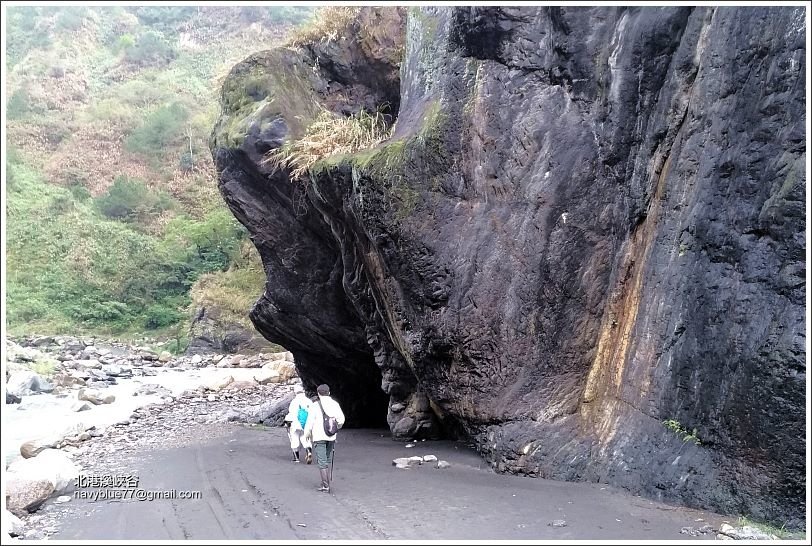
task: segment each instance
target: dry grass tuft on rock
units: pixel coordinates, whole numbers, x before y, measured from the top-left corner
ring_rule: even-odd
[[[319,9],[315,14],[310,22],[298,28],[292,32],[285,45],[292,47],[298,47],[309,44],[334,41],[349,34],[349,29],[361,9],[360,7],[337,6],[328,6]]]
[[[389,128],[383,114],[376,112],[371,114],[362,110],[356,115],[345,117],[323,110],[309,126],[301,138],[287,143],[281,147],[272,151],[266,156],[265,164],[279,168],[290,169],[291,178],[300,179],[316,161],[332,155],[343,154],[351,154],[376,145],[389,136]]]

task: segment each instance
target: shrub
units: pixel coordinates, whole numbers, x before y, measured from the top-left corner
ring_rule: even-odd
[[[180,138],[183,132],[183,125],[190,115],[184,106],[176,102],[170,105],[160,107],[148,116],[141,127],[132,132],[126,141],[126,147],[128,151],[149,155],[162,154],[167,146]]]
[[[120,85],[115,92],[115,97],[112,98],[113,104],[118,103],[122,103],[130,106],[145,107],[155,103],[165,101],[168,96],[167,90],[161,86],[139,80],[131,80]]]
[[[188,172],[194,169],[195,163],[194,155],[189,152],[190,151],[185,151],[181,156],[179,162],[179,166],[180,170],[184,172]]]
[[[130,34],[125,34],[120,36],[114,44],[112,48],[115,53],[122,51],[128,51],[132,49],[135,45],[135,38]]]
[[[124,176],[120,176],[115,179],[114,183],[107,192],[96,200],[97,208],[104,216],[118,220],[131,221],[147,215],[163,212],[171,207],[171,199],[164,193],[151,191],[142,181]]]
[[[197,14],[197,8],[185,6],[144,6],[138,7],[135,12],[137,17],[147,25],[164,29],[169,31],[174,26],[193,17]]]
[[[105,99],[100,101],[95,102],[83,111],[82,117],[89,121],[101,121],[120,126],[125,129],[135,126],[138,121],[137,115],[134,109],[129,105],[121,100],[111,99]]]
[[[166,228],[164,247],[172,254],[177,255],[182,251],[188,252],[189,256],[185,258],[185,262],[190,264],[197,271],[205,272],[225,269],[237,253],[243,234],[243,230],[229,212],[224,208],[219,208],[209,213],[202,221],[194,221],[189,218],[179,216],[170,221]]]
[[[184,318],[184,314],[175,309],[165,305],[160,304],[156,304],[147,308],[145,315],[145,328],[152,329],[162,328],[176,323]]]
[[[697,435],[697,430],[695,427],[690,434],[678,421],[670,419],[663,421],[664,426],[682,438],[684,443],[689,441],[697,445],[701,445],[701,441]]]
[[[37,29],[37,22],[40,18],[42,11],[46,9],[33,6],[8,6],[6,13],[6,24],[4,30],[6,34],[6,61],[9,68],[13,67],[22,60],[33,49],[46,49],[52,44],[52,39],[48,32]]]
[[[91,198],[91,194],[87,188],[80,184],[72,184],[69,188],[73,197],[77,201],[82,202],[87,200]]]
[[[82,27],[85,16],[85,12],[84,8],[79,8],[74,7],[70,8],[62,8],[56,19],[55,25],[57,29],[69,31],[75,31]]]
[[[15,91],[9,98],[6,109],[7,116],[8,120],[24,118],[31,110],[30,105],[30,98],[28,92],[21,88]]]
[[[177,53],[171,44],[164,40],[162,36],[158,33],[153,31],[148,31],[137,39],[134,45],[125,49],[124,57],[126,61],[138,65],[160,64],[165,62],[170,61],[176,57]]]

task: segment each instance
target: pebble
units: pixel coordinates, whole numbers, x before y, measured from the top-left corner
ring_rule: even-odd
[[[556,527],[566,527],[568,523],[564,520],[557,519],[559,520],[554,520],[548,524],[549,526]]]

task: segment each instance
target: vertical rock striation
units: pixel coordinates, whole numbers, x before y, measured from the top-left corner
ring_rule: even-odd
[[[467,433],[497,470],[560,479],[610,482],[648,496],[800,526],[805,516],[805,32],[803,8],[428,7],[408,11],[364,7],[353,24],[358,38],[259,53],[236,66],[223,86],[223,112],[211,140],[223,195],[235,215],[250,231],[265,265],[269,283],[250,315],[261,334],[293,351],[306,384],[328,381],[359,425],[385,418],[396,437],[433,436],[447,430]],[[345,114],[386,105],[397,118],[392,135],[377,148],[348,156],[330,156],[312,166],[304,180],[291,181],[287,170],[267,167],[263,154],[300,137],[321,106]],[[405,41],[389,38],[405,25]]]

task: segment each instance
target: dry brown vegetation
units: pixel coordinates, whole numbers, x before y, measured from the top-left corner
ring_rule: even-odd
[[[347,36],[351,26],[361,9],[357,7],[339,6],[328,6],[319,9],[309,23],[293,31],[286,41],[286,45],[293,47],[316,43],[321,41],[328,42]]]
[[[332,155],[341,154],[350,154],[376,145],[388,137],[389,131],[384,116],[377,112],[372,114],[362,111],[358,114],[350,117],[339,116],[324,109],[309,126],[302,137],[283,146],[269,153],[265,160],[266,164],[281,168],[290,169],[292,178],[296,179],[301,178],[316,161]]]

